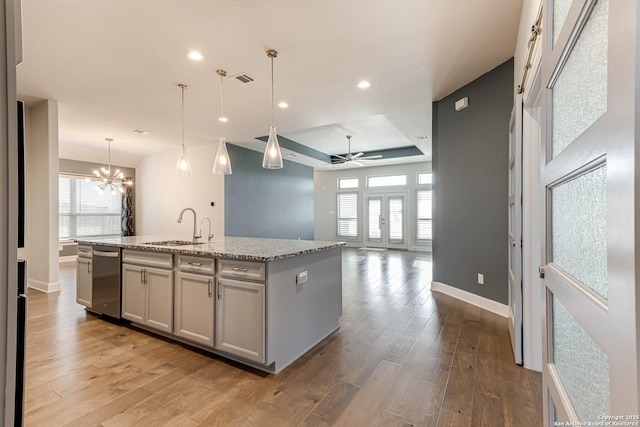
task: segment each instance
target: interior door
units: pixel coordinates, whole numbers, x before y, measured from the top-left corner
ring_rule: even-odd
[[[544,154],[541,161],[542,182],[545,189],[545,204],[543,212],[546,224],[544,235],[545,263],[541,272],[544,276],[545,312],[543,320],[543,380],[545,425],[600,423],[612,414],[636,425],[639,413],[638,336],[636,273],[636,242],[640,241],[637,223],[639,199],[637,187],[638,157],[635,147],[638,77],[637,24],[639,4],[631,0],[548,0],[545,6],[547,27],[544,37],[543,85]]]
[[[368,247],[391,248],[406,248],[406,213],[405,215],[406,194],[402,193],[377,193],[375,194],[367,194],[365,198],[365,243]]]
[[[522,172],[522,95],[518,94],[516,98],[510,124],[509,140],[510,144],[509,177],[509,197],[508,201],[509,211],[508,235],[509,265],[508,277],[509,287],[508,291],[509,309],[509,319],[508,326],[515,363],[523,365],[523,347],[522,338],[523,334],[522,313],[523,306],[522,295]]]

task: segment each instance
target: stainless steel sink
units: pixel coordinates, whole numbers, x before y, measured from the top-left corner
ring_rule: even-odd
[[[204,244],[199,242],[195,243],[191,241],[177,240],[167,240],[167,241],[145,242],[141,243],[145,245],[166,246],[178,246],[197,245]]]

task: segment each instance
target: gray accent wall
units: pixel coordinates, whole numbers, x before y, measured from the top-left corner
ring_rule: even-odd
[[[433,109],[433,169],[434,175],[433,280],[461,289],[504,304],[508,304],[508,252],[507,248],[508,222],[508,183],[509,123],[513,102],[513,59],[511,59],[434,104]],[[469,106],[458,113],[454,107],[455,102],[464,97],[469,97]],[[484,285],[479,285],[477,279],[478,272],[484,274]]]
[[[262,169],[262,153],[229,144],[227,146],[232,165],[232,174],[225,177],[224,189],[225,195],[225,236],[314,240],[314,183],[313,168],[285,160],[283,169],[277,170]]]

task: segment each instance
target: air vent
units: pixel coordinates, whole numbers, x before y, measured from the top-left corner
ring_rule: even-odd
[[[416,136],[415,139],[419,141],[429,140],[429,136]]]
[[[245,73],[241,73],[232,77],[242,83],[250,83],[254,81],[254,78]]]

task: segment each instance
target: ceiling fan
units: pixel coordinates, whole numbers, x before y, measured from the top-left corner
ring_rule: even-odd
[[[348,140],[348,152],[345,156],[337,155],[333,156],[343,161],[339,164],[340,168],[348,164],[352,164],[361,167],[365,165],[360,161],[364,161],[371,160],[382,158],[382,155],[366,156],[365,158],[363,152],[359,152],[356,154],[352,154],[351,151],[350,144],[352,136],[350,135],[345,135]]]

